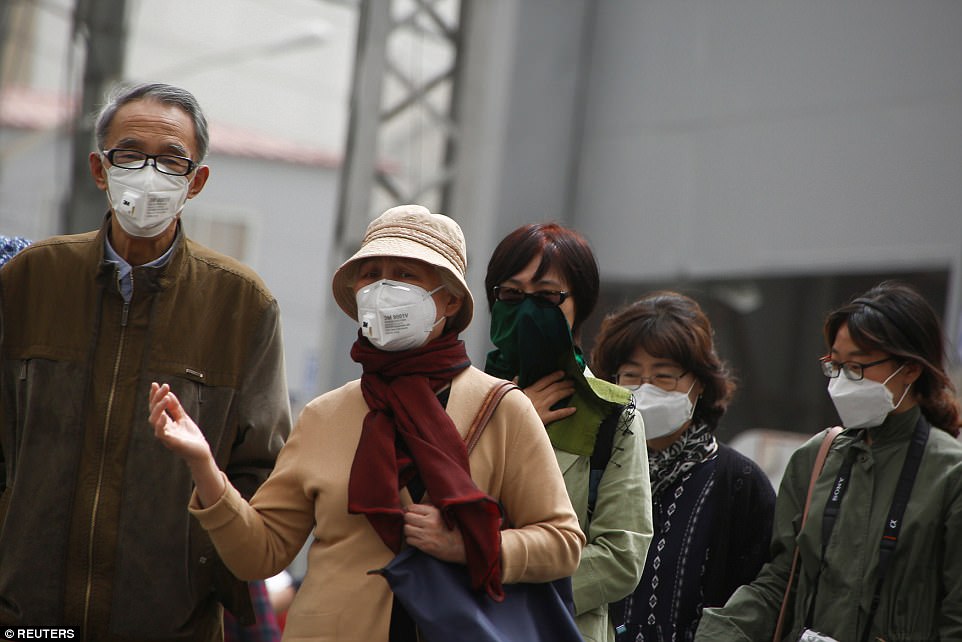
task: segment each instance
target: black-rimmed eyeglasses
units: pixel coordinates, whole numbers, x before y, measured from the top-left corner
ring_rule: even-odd
[[[518,288],[502,286],[494,286],[493,290],[496,300],[504,302],[508,304],[515,305],[519,304],[526,298],[531,298],[535,304],[541,307],[557,307],[571,294],[566,291],[559,291],[543,290],[532,292],[526,292]]]
[[[114,167],[130,170],[135,170],[144,168],[150,160],[158,172],[170,175],[183,176],[190,174],[197,165],[194,161],[185,157],[167,154],[154,155],[135,150],[114,148],[102,153]]]
[[[827,378],[837,378],[842,371],[848,380],[857,381],[864,379],[864,370],[870,367],[878,365],[892,360],[892,357],[887,357],[879,360],[867,363],[862,363],[854,361],[839,362],[826,358],[820,360],[822,372]]]

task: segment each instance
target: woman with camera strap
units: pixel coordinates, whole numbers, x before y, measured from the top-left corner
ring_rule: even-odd
[[[828,390],[844,427],[837,437],[821,432],[795,452],[788,465],[777,498],[771,560],[752,583],[738,590],[722,609],[705,609],[696,640],[782,640],[795,642],[962,640],[962,554],[956,545],[962,535],[962,446],[959,442],[960,406],[945,368],[945,341],[935,311],[912,287],[886,281],[829,314],[823,327],[829,353],[822,359],[822,369],[829,381]],[[833,438],[822,468],[813,472],[821,444]]]

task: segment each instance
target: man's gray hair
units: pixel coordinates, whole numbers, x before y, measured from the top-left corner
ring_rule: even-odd
[[[104,151],[107,132],[118,109],[124,105],[140,99],[152,99],[164,104],[179,107],[191,117],[195,131],[195,142],[198,158],[191,159],[200,164],[206,156],[209,145],[209,133],[207,121],[196,98],[188,91],[174,86],[161,83],[145,83],[132,86],[122,85],[115,88],[108,94],[107,101],[96,118],[95,133],[98,150]]]

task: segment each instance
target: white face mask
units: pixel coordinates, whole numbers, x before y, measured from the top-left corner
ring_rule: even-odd
[[[166,229],[183,208],[187,198],[190,181],[187,176],[176,176],[165,174],[148,165],[140,169],[130,170],[111,166],[106,168],[107,192],[112,208],[123,230],[131,236],[141,238],[150,238],[158,235]]]
[[[904,363],[882,383],[864,378],[858,381],[852,381],[842,373],[829,381],[828,390],[842,423],[845,428],[860,428],[879,426],[891,412],[900,405],[908,391],[908,385],[898,402],[894,404],[892,392],[884,385],[902,369]]]
[[[367,337],[375,347],[387,351],[400,351],[423,346],[432,331],[446,317],[437,318],[437,308],[432,295],[444,287],[443,285],[429,292],[418,286],[406,283],[383,279],[358,290],[356,296],[359,324],[363,336]]]
[[[688,392],[674,391],[666,391],[659,387],[648,383],[642,384],[640,388],[632,392],[636,408],[643,418],[646,440],[655,439],[669,435],[676,431],[693,416],[694,406],[688,396],[695,385],[694,381]]]

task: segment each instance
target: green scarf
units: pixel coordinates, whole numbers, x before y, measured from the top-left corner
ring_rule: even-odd
[[[559,307],[540,307],[527,297],[521,304],[513,305],[497,300],[492,309],[490,336],[497,349],[488,353],[485,368],[486,373],[510,380],[518,376],[518,386],[525,388],[550,373],[560,370],[574,383],[575,391],[571,397],[558,403],[552,408],[575,407],[578,411],[545,427],[554,448],[579,455],[591,455],[600,425],[604,419],[616,412],[620,412],[630,399],[630,392],[613,384],[584,374],[585,364],[583,356],[574,344],[570,329]]]

